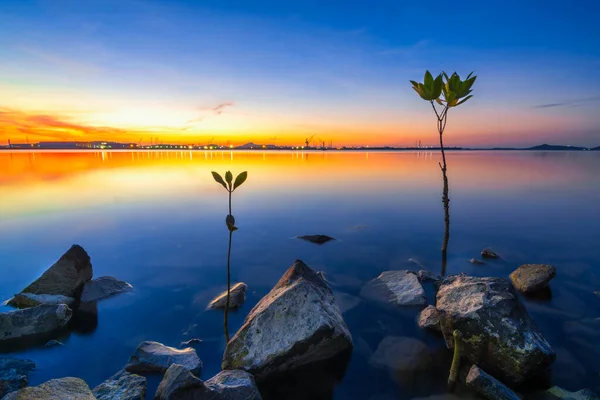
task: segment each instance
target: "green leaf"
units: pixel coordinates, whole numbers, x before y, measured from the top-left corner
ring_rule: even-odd
[[[231,172],[232,171],[227,171],[225,175],[225,179],[227,183],[231,184],[232,180],[233,180],[233,176]]]
[[[419,83],[415,81],[411,80],[410,81],[413,86],[413,88],[415,88],[419,86]]]
[[[433,78],[431,73],[427,70],[424,77],[424,86],[431,88],[433,84]]]
[[[233,187],[233,190],[236,190],[235,189],[243,184],[247,178],[247,171],[245,171],[241,173],[236,177]]]
[[[436,98],[435,100],[438,104],[442,106],[444,105],[441,99],[440,98]]]
[[[470,95],[466,97],[456,104],[456,106],[458,106],[464,103],[468,100],[474,96],[472,95]]]
[[[435,99],[439,98],[442,92],[443,80],[442,76],[440,73],[435,79],[433,85],[433,89],[432,96]]]
[[[222,177],[217,172],[213,171],[211,171],[213,177],[215,181],[219,183],[226,189],[227,189],[227,186]]]

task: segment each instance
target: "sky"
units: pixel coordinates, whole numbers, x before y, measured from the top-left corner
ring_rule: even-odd
[[[564,1],[430,1],[230,0],[1,0],[0,5],[0,142],[75,141],[112,140],[137,143],[218,144],[267,143],[282,145],[302,145],[307,137],[341,145],[434,145],[439,141],[432,107],[414,93],[408,80],[423,80],[424,70],[457,72],[463,77],[473,70],[478,77],[470,101],[450,111],[444,141],[446,145],[478,147],[503,146],[529,146],[543,143],[600,146],[600,119],[596,116],[600,103],[600,32],[597,21],[600,5],[596,0]]]

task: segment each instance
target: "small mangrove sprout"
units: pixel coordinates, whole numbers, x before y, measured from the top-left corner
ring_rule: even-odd
[[[450,391],[453,391],[456,385],[458,373],[460,367],[460,363],[462,347],[462,339],[463,337],[461,332],[457,330],[453,331],[454,346],[454,350],[453,357],[448,380],[448,387]]]
[[[232,233],[238,229],[235,225],[235,219],[232,213],[232,193],[247,180],[247,172],[245,171],[239,174],[234,181],[232,173],[228,170],[225,175],[225,180],[219,173],[212,171],[212,175],[215,181],[220,184],[228,191],[229,197],[229,212],[225,220],[229,233],[229,240],[227,260],[227,292],[224,316],[224,327],[226,342],[229,343],[228,322],[228,314],[230,302],[231,283],[230,264],[232,240]]]

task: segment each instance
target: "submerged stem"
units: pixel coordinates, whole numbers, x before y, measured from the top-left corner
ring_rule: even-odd
[[[230,230],[229,233],[228,258],[227,256],[227,292],[225,309],[224,316],[224,329],[225,333],[226,343],[228,343],[230,339],[228,331],[228,314],[230,302],[230,261],[232,241],[232,235],[233,231]]]

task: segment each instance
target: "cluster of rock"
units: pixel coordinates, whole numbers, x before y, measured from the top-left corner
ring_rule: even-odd
[[[275,286],[250,312],[243,325],[227,345],[222,363],[223,371],[206,381],[201,380],[202,362],[193,348],[178,349],[149,341],[142,342],[131,356],[127,365],[113,376],[92,390],[82,379],[69,377],[51,380],[36,387],[27,387],[26,370],[21,371],[23,378],[8,389],[13,391],[3,399],[11,400],[35,398],[42,400],[60,399],[89,400],[144,400],[146,393],[146,374],[164,374],[154,399],[167,400],[204,399],[209,400],[262,400],[256,383],[270,379],[278,374],[292,372],[315,362],[331,359],[353,348],[352,338],[335,302],[333,293],[323,278],[298,259],[286,272]]]
[[[50,337],[66,327],[76,311],[93,308],[88,306],[99,300],[120,292],[131,290],[132,286],[126,282],[110,277],[102,277],[92,280],[93,271],[89,255],[80,245],[73,245],[67,252],[37,279],[5,303],[20,309],[0,314],[0,344],[13,344],[40,337]]]

